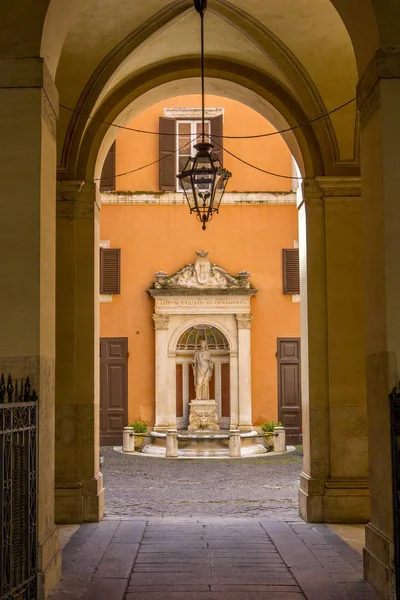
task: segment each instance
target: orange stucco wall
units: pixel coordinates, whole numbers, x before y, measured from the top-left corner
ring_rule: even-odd
[[[224,206],[204,233],[198,222],[185,206],[135,205],[103,205],[101,213],[101,240],[110,240],[112,247],[121,248],[121,294],[113,296],[113,303],[101,304],[101,337],[128,337],[129,349],[129,420],[139,418],[153,423],[154,417],[154,332],[152,319],[153,301],[146,292],[155,272],[162,269],[171,274],[195,259],[194,250],[210,250],[209,259],[234,274],[243,269],[251,271],[251,281],[259,291],[252,301],[252,388],[254,425],[277,417],[277,382],[276,341],[278,337],[300,337],[299,304],[293,303],[291,297],[282,295],[282,273],[281,254],[282,248],[293,247],[293,241],[297,239],[297,211],[295,205],[252,205]]]
[[[265,191],[290,192],[291,188],[292,162],[291,155],[281,135],[274,135],[266,138],[245,140],[236,139],[224,140],[223,144],[225,148],[241,158],[263,169],[288,176],[287,180],[264,174],[243,164],[225,152],[224,157],[224,166],[233,173],[226,191],[254,192]],[[257,112],[234,100],[211,95],[206,97],[206,107],[224,109],[224,135],[242,136],[274,132],[275,128]],[[157,135],[148,135],[122,130],[116,140],[116,174],[125,173],[158,159],[159,139]],[[159,117],[163,115],[163,108],[178,107],[198,108],[202,105],[200,95],[188,95],[174,98],[154,105],[143,112],[130,122],[129,127],[158,132],[159,126]],[[116,187],[117,191],[154,192],[159,191],[159,165],[155,164],[141,171],[116,178]]]

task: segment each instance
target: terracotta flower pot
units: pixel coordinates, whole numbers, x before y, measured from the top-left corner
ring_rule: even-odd
[[[275,447],[274,446],[275,437],[273,433],[266,433],[265,436],[265,440],[267,445],[271,448]]]
[[[138,435],[136,434],[134,438],[134,447],[135,451],[140,451],[144,443],[144,435]]]

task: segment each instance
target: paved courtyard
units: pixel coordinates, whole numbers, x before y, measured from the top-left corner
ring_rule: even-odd
[[[362,579],[362,557],[325,525],[307,525],[299,519],[297,509],[297,490],[301,461],[299,453],[257,459],[204,461],[163,459],[124,455],[105,447],[103,469],[106,491],[106,517],[100,524],[83,524],[72,537],[63,552],[63,578],[51,595],[52,600],[380,600]]]
[[[247,459],[205,460],[179,460],[130,455],[114,451],[111,447],[103,448],[104,464],[102,468],[106,493],[106,516],[196,516],[200,515],[217,516],[242,516],[273,517],[284,519],[297,516],[298,491],[299,477],[302,466],[302,458],[299,452]]]

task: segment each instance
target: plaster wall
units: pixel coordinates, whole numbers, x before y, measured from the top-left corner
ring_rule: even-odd
[[[155,387],[154,354],[153,301],[146,292],[155,272],[161,269],[171,274],[195,259],[194,250],[207,249],[211,260],[234,274],[243,269],[251,271],[251,281],[259,291],[251,303],[254,317],[252,324],[252,377],[253,423],[258,424],[277,417],[277,380],[276,337],[300,337],[300,323],[299,304],[293,303],[291,296],[282,295],[282,248],[292,247],[297,237],[297,208],[293,205],[254,205],[224,206],[205,232],[184,205],[102,205],[100,240],[110,240],[111,247],[121,248],[121,294],[113,296],[112,302],[100,305],[101,337],[128,337],[129,420],[140,418],[153,423]]]
[[[224,157],[224,166],[233,173],[228,185],[228,191],[251,192],[267,191],[290,192],[292,188],[292,159],[289,149],[280,134],[265,138],[244,140],[238,139],[225,139],[222,143],[225,148],[239,157],[263,169],[288,176],[289,180],[265,174],[245,165],[225,152]],[[224,135],[237,136],[245,136],[276,131],[274,127],[262,116],[254,110],[234,100],[208,94],[205,100],[206,108],[224,108]],[[159,151],[159,135],[149,135],[123,130],[117,136],[116,173],[124,173],[157,160]],[[172,98],[155,104],[142,112],[129,123],[127,127],[158,132],[159,128],[159,117],[163,116],[163,109],[171,107],[201,108],[201,95],[186,95]],[[116,187],[117,191],[134,191],[159,192],[159,164],[157,163],[143,170],[116,178]]]

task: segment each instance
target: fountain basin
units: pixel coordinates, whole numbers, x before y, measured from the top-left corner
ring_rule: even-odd
[[[229,458],[229,432],[201,430],[197,431],[178,430],[178,457],[209,458]],[[241,444],[241,456],[244,457],[254,456],[267,453],[267,449],[260,441],[260,437],[256,431],[240,432]],[[160,432],[151,432],[152,443],[148,444],[143,447],[142,453],[154,456],[166,456],[166,433]]]

